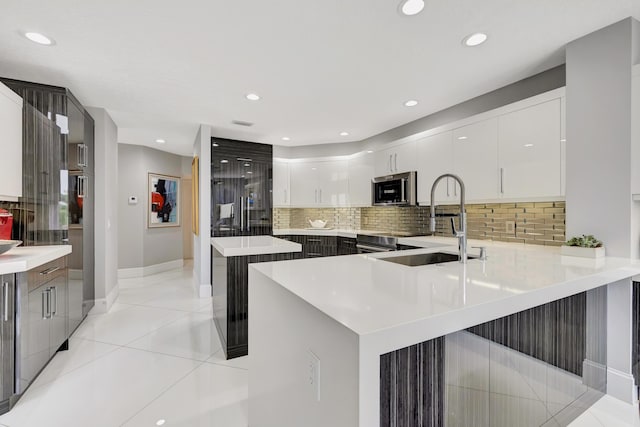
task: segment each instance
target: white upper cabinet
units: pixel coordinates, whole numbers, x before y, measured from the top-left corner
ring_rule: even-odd
[[[288,207],[290,204],[290,199],[291,195],[290,190],[289,167],[289,162],[281,159],[274,159],[273,164],[273,207]]]
[[[372,202],[372,196],[371,183],[374,176],[374,157],[373,153],[362,153],[348,160],[348,190],[349,198],[348,200],[349,206],[361,207],[366,206],[371,206]]]
[[[498,137],[499,195],[504,198],[561,197],[561,99],[557,98],[549,101],[503,115],[498,118]]]
[[[452,131],[448,131],[421,139],[416,142],[417,184],[418,201],[420,205],[431,205],[430,192],[433,184],[436,178],[443,174],[453,172],[453,156]],[[435,196],[435,203],[446,203],[455,200],[455,195],[457,191],[452,180],[448,179],[441,180],[436,189]]]
[[[328,207],[347,206],[348,200],[348,171],[346,159],[337,161],[303,161],[290,163],[290,174],[291,206],[298,207]]]
[[[375,176],[380,176],[415,171],[417,166],[415,158],[416,152],[416,145],[414,141],[410,141],[389,147],[375,152],[374,169]]]
[[[497,199],[498,197],[498,118],[493,118],[461,127],[453,131],[453,172],[461,177],[465,185],[466,197],[467,201]]]
[[[2,125],[2,131],[0,139],[0,147],[2,147],[2,167],[0,167],[0,200],[7,200],[11,201],[15,200],[22,195],[22,138],[23,102],[22,98],[2,83],[0,83],[0,122]]]

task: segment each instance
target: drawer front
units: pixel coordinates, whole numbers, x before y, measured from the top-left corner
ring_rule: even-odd
[[[62,257],[28,271],[28,291],[31,292],[43,284],[60,277],[67,275],[67,257]]]

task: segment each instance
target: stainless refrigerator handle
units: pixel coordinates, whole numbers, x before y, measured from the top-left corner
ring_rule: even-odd
[[[50,309],[50,313],[52,317],[53,316],[56,315],[57,311],[57,286],[56,288],[55,286],[50,288],[50,291],[53,290],[53,294],[52,292],[53,298],[53,302],[51,305],[53,309]]]
[[[4,310],[3,317],[5,322],[8,322],[9,318],[9,283],[4,281],[3,285],[4,305]]]

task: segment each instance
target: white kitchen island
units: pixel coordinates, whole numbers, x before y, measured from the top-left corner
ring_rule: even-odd
[[[434,340],[447,336],[446,348],[466,346],[464,352],[457,352],[455,372],[448,370],[447,375],[456,377],[457,384],[446,382],[446,394],[438,404],[454,405],[452,389],[481,391],[482,386],[473,382],[490,384],[489,397],[512,396],[525,402],[527,396],[524,391],[495,392],[497,386],[510,390],[527,381],[501,385],[493,376],[498,369],[496,354],[500,351],[510,352],[509,363],[527,364],[531,379],[545,376],[543,407],[552,422],[573,396],[565,395],[552,401],[551,391],[584,387],[580,394],[588,393],[596,371],[603,371],[607,383],[620,383],[602,363],[588,338],[596,335],[597,323],[586,319],[587,342],[577,342],[587,352],[578,369],[585,378],[563,370],[557,380],[555,366],[466,332],[453,334],[468,328],[518,313],[537,315],[533,310],[580,294],[583,307],[606,317],[606,301],[598,301],[588,294],[607,285],[630,286],[630,277],[640,274],[640,264],[627,259],[609,258],[598,260],[560,256],[559,248],[486,242],[470,242],[470,246],[487,245],[488,260],[471,259],[466,266],[456,262],[425,266],[410,267],[381,260],[385,257],[439,251],[456,252],[455,239],[437,238],[406,238],[399,243],[417,246],[421,244],[430,248],[382,254],[359,255],[255,264],[249,268],[249,338],[251,345],[249,396],[249,422],[252,427],[343,426],[377,427],[381,425],[381,356]],[[493,357],[487,357],[487,369],[475,370],[468,367],[482,358],[477,348],[486,344]],[[489,416],[506,411],[488,399]],[[615,344],[617,337],[603,336],[601,329],[597,340]],[[550,378],[570,384],[552,389]],[[563,339],[570,348],[575,335],[565,334]],[[518,407],[512,415],[522,417],[528,413]],[[472,398],[456,404],[463,405],[485,400]],[[540,390],[540,384],[529,384],[533,395]],[[565,315],[563,306],[555,306],[553,313]],[[411,378],[405,383],[394,377],[397,384],[409,387]],[[411,357],[428,357],[418,349]],[[614,327],[626,331],[628,325],[621,324]],[[472,411],[477,418],[482,416],[477,408]],[[447,355],[447,363],[451,363],[452,349]],[[384,407],[387,412],[401,409]]]

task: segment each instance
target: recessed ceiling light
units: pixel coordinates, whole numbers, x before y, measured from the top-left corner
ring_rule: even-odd
[[[165,420],[163,419],[161,419],[157,421],[156,424],[157,426],[161,426],[165,424]]]
[[[251,174],[254,172],[251,171],[247,171],[247,174]]]
[[[215,147],[219,147],[219,144],[215,143],[213,143],[212,146]]]
[[[425,4],[424,0],[403,0],[400,4],[400,9],[401,13],[408,16],[412,16],[417,14],[421,12],[424,8]]]
[[[463,39],[463,44],[469,47],[472,47],[477,46],[483,43],[487,40],[488,36],[484,33],[475,33],[470,35],[469,35]]]
[[[349,133],[347,132],[342,132],[341,131],[340,136],[349,136]]]
[[[164,144],[166,141],[163,139],[156,139],[155,142],[160,144]]]
[[[529,148],[534,146],[534,144],[528,143],[529,144],[524,144],[524,147]]]
[[[284,141],[290,141],[290,137],[282,137],[281,139]]]
[[[36,32],[27,32],[23,34],[26,38],[36,43],[41,45],[50,46],[54,44],[54,40],[40,33]]]
[[[228,163],[229,161],[226,159],[222,159],[220,162],[224,164]]]
[[[461,140],[465,140],[469,138],[466,136],[461,136],[456,139]]]
[[[246,95],[246,97],[248,100],[255,101],[260,100],[260,96],[254,93],[250,93]]]
[[[405,102],[404,105],[408,107],[412,107],[418,105],[418,101],[416,100],[409,100]]]
[[[560,139],[560,142],[566,142],[566,139],[562,138],[564,139]]]
[[[372,150],[368,150],[367,153],[370,154],[374,152]]]
[[[244,163],[244,167],[249,167],[252,165],[249,163]]]

